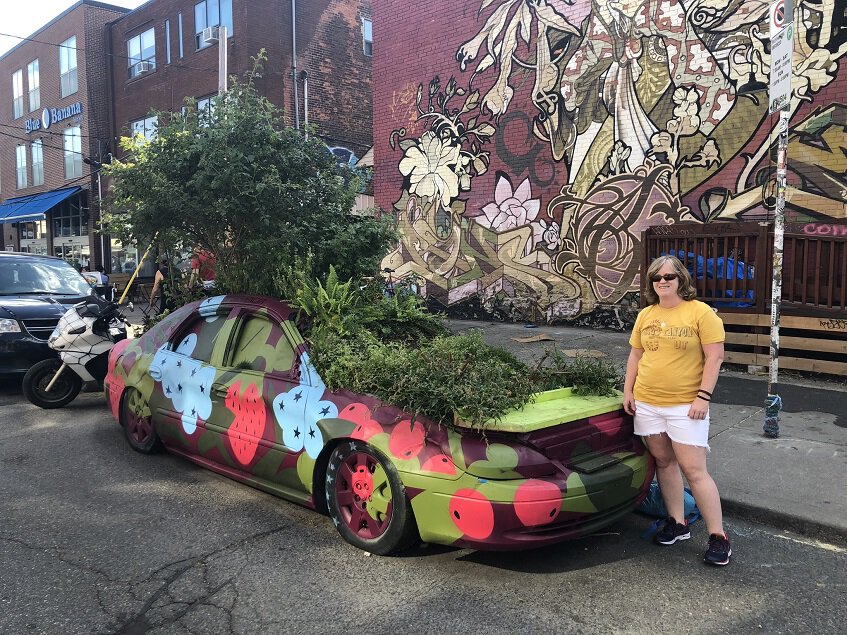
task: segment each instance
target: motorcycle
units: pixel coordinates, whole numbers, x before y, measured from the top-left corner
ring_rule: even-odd
[[[33,365],[25,375],[22,384],[24,394],[31,403],[45,409],[61,408],[71,402],[79,393],[85,382],[97,381],[101,386],[107,372],[109,353],[116,342],[127,338],[128,332],[132,327],[120,311],[118,305],[97,297],[92,298],[75,305],[63,315],[48,340],[48,345],[59,353],[59,358],[47,359]]]

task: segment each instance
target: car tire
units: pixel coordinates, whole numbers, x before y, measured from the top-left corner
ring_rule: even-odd
[[[120,409],[120,422],[127,440],[132,449],[143,454],[151,454],[161,451],[163,447],[162,443],[153,425],[151,412],[146,400],[136,388],[131,387],[126,389],[122,397]]]
[[[63,407],[75,399],[82,387],[82,379],[71,369],[66,367],[48,394],[45,389],[63,363],[57,358],[51,358],[36,363],[28,370],[23,379],[22,386],[23,393],[30,402],[43,409],[51,409]]]
[[[387,555],[407,549],[419,541],[416,522],[410,502],[395,466],[370,445],[356,440],[339,444],[333,451],[328,462],[325,487],[328,512],[339,532],[346,541],[359,548],[378,555]]]

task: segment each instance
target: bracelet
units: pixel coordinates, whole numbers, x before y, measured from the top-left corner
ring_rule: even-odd
[[[703,393],[709,397],[713,396],[712,395],[712,393],[703,389],[699,389],[698,392],[699,393]]]
[[[701,395],[697,395],[696,399],[697,398],[698,398],[704,401],[709,402],[710,402],[710,399]]]

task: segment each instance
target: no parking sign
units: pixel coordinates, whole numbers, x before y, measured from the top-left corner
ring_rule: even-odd
[[[772,113],[790,106],[791,92],[791,68],[793,52],[793,0],[777,0],[770,5],[769,14],[769,22],[771,42],[771,57],[769,91],[769,110]]]

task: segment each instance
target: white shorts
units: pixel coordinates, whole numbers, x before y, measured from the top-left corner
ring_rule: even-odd
[[[704,420],[688,418],[689,404],[673,406],[656,406],[636,401],[636,411],[634,417],[634,430],[636,435],[645,436],[666,433],[671,440],[677,443],[702,447],[709,449],[708,437],[710,421],[708,411]]]

